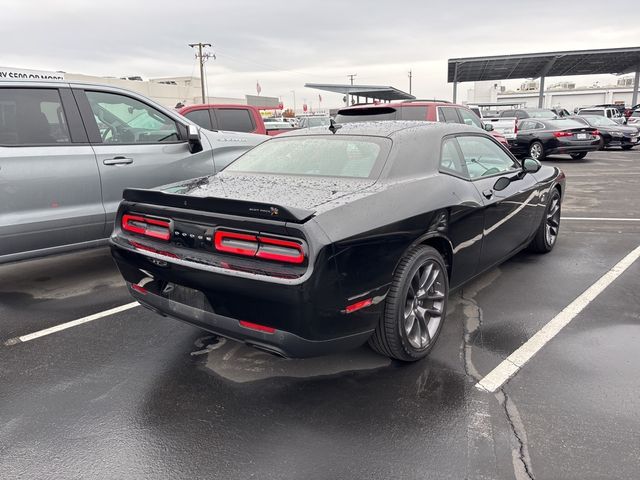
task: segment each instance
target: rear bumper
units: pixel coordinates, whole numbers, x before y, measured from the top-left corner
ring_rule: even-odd
[[[236,276],[233,271],[223,274],[215,270],[205,271],[166,256],[166,261],[158,260],[154,254],[132,250],[111,238],[112,255],[134,298],[144,306],[162,315],[175,318],[219,335],[288,357],[294,358],[316,356],[357,347],[366,341],[377,325],[388,286],[383,286],[349,298],[343,295],[334,262],[321,255],[312,272],[302,283],[287,284]],[[357,311],[346,313],[346,306],[366,298],[373,298],[371,304]],[[263,327],[262,332],[246,324]]]
[[[559,142],[553,147],[548,149],[547,152],[549,154],[569,154],[574,153],[589,152],[599,150],[600,146],[600,140],[589,142]]]
[[[238,320],[181,303],[150,292],[141,293],[131,288],[131,283],[127,283],[129,291],[134,298],[143,306],[161,315],[178,319],[218,335],[288,358],[303,358],[323,355],[355,348],[366,342],[373,331],[367,331],[355,334],[324,340],[311,340],[303,338],[290,332],[274,329],[273,333],[262,332],[242,326]]]

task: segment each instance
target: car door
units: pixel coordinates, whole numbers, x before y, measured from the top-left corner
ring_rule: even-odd
[[[104,236],[105,214],[102,203],[99,174],[94,152],[89,144],[74,100],[69,87],[0,87],[0,262],[31,256],[40,251],[99,239]]]
[[[503,148],[491,138],[483,135],[464,134],[456,137],[471,181],[482,196],[484,205],[484,234],[479,265],[479,272],[505,259],[519,249],[530,239],[533,229],[540,195],[535,177],[530,174],[523,174],[520,164]],[[508,185],[502,189],[496,188],[496,183],[500,178],[509,179]]]
[[[523,120],[519,123],[515,141],[513,148],[514,153],[519,155],[528,153],[529,147],[535,136],[536,122],[532,120]]]
[[[105,234],[109,235],[112,230],[116,211],[125,188],[151,188],[187,179],[213,174],[214,167],[211,147],[203,135],[203,151],[193,154],[189,151],[184,125],[166,111],[143,100],[122,92],[87,88],[83,90],[74,90],[98,164],[101,180],[102,195],[106,216]]]

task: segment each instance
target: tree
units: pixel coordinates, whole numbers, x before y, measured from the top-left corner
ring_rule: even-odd
[[[294,118],[295,116],[295,114],[293,110],[291,109],[287,109],[283,112],[282,116],[285,118]]]

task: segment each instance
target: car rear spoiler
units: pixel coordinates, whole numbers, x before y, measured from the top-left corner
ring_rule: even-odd
[[[248,201],[214,197],[198,197],[167,193],[155,190],[137,189],[125,189],[123,195],[124,200],[131,202],[194,210],[256,218],[261,218],[299,223],[303,223],[315,215],[315,211],[306,210],[292,207]]]

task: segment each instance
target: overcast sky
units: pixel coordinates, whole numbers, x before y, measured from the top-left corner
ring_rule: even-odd
[[[287,105],[293,100],[291,90],[295,90],[298,104],[305,100],[316,106],[319,92],[303,88],[305,82],[348,83],[347,74],[357,73],[356,83],[390,85],[408,91],[407,71],[413,70],[413,93],[419,97],[451,98],[451,85],[446,83],[447,58],[458,57],[580,49],[640,46],[640,27],[634,2],[623,2],[613,9],[601,0],[562,1],[456,0],[337,1],[213,0],[204,1],[130,0],[89,1],[85,0],[0,0],[0,39],[0,65],[22,68],[63,71],[93,75],[120,76],[140,75],[144,78],[198,74],[193,52],[186,44],[200,41],[210,43],[218,59],[207,62],[209,95],[240,97],[255,93],[257,80],[261,84],[262,95],[281,96]],[[338,106],[341,96],[322,93],[325,106]],[[463,100],[469,87],[463,84],[460,90]],[[591,83],[591,79],[580,79],[579,84]]]

